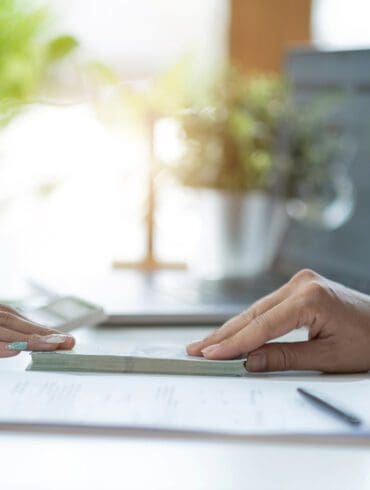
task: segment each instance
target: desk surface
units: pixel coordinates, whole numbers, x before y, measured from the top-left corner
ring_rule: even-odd
[[[263,442],[247,438],[241,439],[152,434],[148,433],[122,432],[117,436],[88,433],[64,432],[2,432],[0,438],[1,489],[8,490],[25,489],[29,490],[90,489],[123,489],[127,490],[144,489],[219,489],[250,488],[254,490],[278,489],[347,488],[352,490],[370,488],[370,442],[363,441],[356,444],[331,442],[321,443],[298,441],[292,442],[282,439],[267,442]],[[78,339],[98,342],[104,337],[127,343],[144,341],[159,342],[164,339],[168,342],[186,342],[202,336],[207,330],[198,328],[148,329],[95,328],[90,330],[81,329],[75,333]],[[0,360],[1,371],[22,371],[29,361],[27,353],[15,358]]]

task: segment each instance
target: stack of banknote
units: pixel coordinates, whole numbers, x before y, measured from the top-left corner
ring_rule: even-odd
[[[156,346],[136,347],[126,351],[108,347],[103,348],[92,345],[79,345],[70,351],[40,352],[32,352],[32,361],[28,369],[40,371],[60,371],[95,372],[142,373],[200,375],[231,376],[241,376],[246,374],[245,363],[246,359],[212,361],[199,357],[188,356],[182,347],[174,346]]]

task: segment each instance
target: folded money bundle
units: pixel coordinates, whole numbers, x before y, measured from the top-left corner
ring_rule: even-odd
[[[242,376],[246,374],[245,363],[246,359],[212,361],[204,358],[188,356],[183,348],[176,346],[162,347],[154,346],[134,348],[126,352],[109,349],[100,348],[93,345],[79,345],[70,351],[40,352],[32,352],[32,361],[28,369],[38,371],[60,371],[93,372],[141,373],[200,375],[229,376]]]

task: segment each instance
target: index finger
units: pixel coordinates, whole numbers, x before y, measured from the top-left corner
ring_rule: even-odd
[[[218,343],[234,335],[252,322],[256,318],[280,303],[286,299],[291,292],[291,284],[286,282],[282,287],[257,301],[246,310],[230,319],[219,328],[203,339],[192,343],[187,346],[187,352],[191,355],[202,355],[202,350],[208,346]]]
[[[242,355],[246,355],[250,352],[260,347],[270,340],[279,337],[300,326],[306,325],[307,321],[302,316],[301,303],[297,297],[289,297],[281,303],[254,319],[245,327],[234,335],[218,344],[209,346],[202,351],[203,355],[208,359],[231,359],[236,358]]]
[[[56,330],[44,327],[25,318],[16,315],[11,312],[6,312],[2,311],[0,314],[0,325],[6,328],[15,330],[22,333],[27,334],[33,334],[46,335],[57,332]]]
[[[53,333],[58,334],[63,333],[55,329],[44,327],[22,317],[19,317],[11,313],[0,312],[0,326],[1,326],[10,330],[13,330],[23,334],[30,335],[36,334],[42,336],[53,334]],[[75,343],[74,338],[68,334],[66,341],[58,347],[64,349],[69,349],[73,347]]]

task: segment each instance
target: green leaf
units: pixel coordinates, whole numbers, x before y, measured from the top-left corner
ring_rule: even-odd
[[[4,126],[16,115],[21,111],[23,105],[30,101],[38,91],[47,72],[48,65],[58,60],[72,51],[77,46],[77,42],[72,36],[64,35],[55,38],[50,41],[50,28],[52,17],[48,7],[38,0],[0,0],[0,126]]]
[[[115,72],[113,68],[102,62],[98,61],[91,61],[85,64],[84,67],[85,72],[90,76],[88,77],[94,80],[100,84],[117,84],[121,81],[119,75]]]
[[[48,60],[52,62],[60,59],[66,56],[72,52],[78,45],[78,41],[73,36],[67,35],[62,35],[55,38],[49,42],[47,50],[47,56]]]

